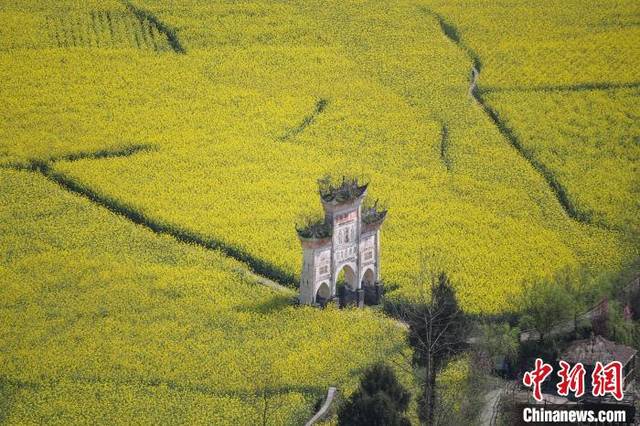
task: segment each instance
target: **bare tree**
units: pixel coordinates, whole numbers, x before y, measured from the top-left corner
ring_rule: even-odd
[[[437,374],[448,358],[462,351],[466,344],[466,330],[463,312],[458,305],[454,289],[445,273],[435,274],[428,272],[423,268],[418,277],[419,298],[416,302],[393,306],[395,313],[409,326],[408,341],[414,350],[413,357],[413,364],[424,369],[423,393],[418,403],[420,419],[430,425],[436,420],[436,382]]]

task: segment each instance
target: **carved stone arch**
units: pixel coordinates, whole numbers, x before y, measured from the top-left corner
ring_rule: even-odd
[[[375,285],[376,280],[376,276],[374,267],[372,266],[367,266],[362,273],[361,280],[361,282],[363,287],[367,286],[371,286]]]
[[[318,285],[318,287],[316,291],[314,299],[315,303],[322,304],[326,303],[331,297],[331,290],[328,282],[324,281]]]
[[[336,267],[334,277],[334,285],[336,285],[340,273],[344,270],[345,274],[345,279],[349,287],[353,290],[358,289],[357,269],[357,265],[352,262],[348,262],[340,264]]]

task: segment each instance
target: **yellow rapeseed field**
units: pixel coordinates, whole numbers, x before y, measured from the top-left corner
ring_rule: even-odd
[[[133,418],[146,423],[168,422],[233,424],[261,424],[266,409],[267,424],[297,424],[311,416],[311,408],[331,384],[348,392],[357,382],[359,370],[379,359],[398,359],[405,348],[403,331],[391,320],[369,310],[346,310],[293,307],[291,302],[294,292],[276,292],[245,277],[239,264],[215,252],[177,242],[168,236],[160,236],[111,213],[30,172],[0,171],[0,202],[5,207],[0,213],[0,241],[3,251],[0,278],[0,400],[2,419],[15,424],[87,422],[124,423]]]
[[[640,28],[637,23],[640,6],[633,0],[603,1],[567,0],[560,2],[545,0],[534,2],[523,0],[499,0],[488,3],[471,0],[424,0],[423,4],[439,14],[456,27],[462,40],[477,53],[482,63],[481,86],[505,88],[527,88],[551,85],[571,85],[605,82],[617,84],[638,82],[635,66],[640,59],[640,50],[637,43],[640,36]]]
[[[610,2],[501,0],[490,3],[468,0],[224,2],[197,0],[80,1],[12,0],[0,6],[0,206],[0,418],[13,423],[125,422],[135,416],[146,422],[258,424],[298,424],[307,418],[318,398],[333,384],[348,393],[367,364],[405,351],[403,332],[389,320],[372,311],[296,308],[291,303],[301,266],[301,249],[293,226],[302,215],[321,212],[315,181],[325,174],[358,176],[370,182],[370,198],[380,198],[390,209],[382,233],[382,275],[393,298],[415,298],[415,276],[423,258],[432,259],[431,268],[445,270],[456,287],[462,308],[471,313],[496,314],[512,311],[523,281],[551,274],[568,266],[584,266],[595,275],[615,271],[638,253],[640,233],[638,194],[638,83],[634,69],[640,58],[639,5],[632,0]],[[106,211],[103,206],[116,206],[131,218],[221,248],[292,289],[280,294],[255,282],[241,272],[246,266],[217,252],[176,242]],[[468,366],[461,358],[442,377],[452,390],[467,375]],[[103,207],[63,190],[51,178],[87,195]],[[470,87],[473,66],[480,67],[475,91]]]
[[[152,217],[240,249],[269,264],[278,276],[294,283],[300,267],[300,250],[293,226],[300,214],[319,209],[314,181],[325,173],[363,176],[371,181],[372,196],[387,201],[391,212],[384,230],[384,279],[401,287],[394,295],[411,297],[413,276],[422,255],[437,257],[458,287],[462,303],[467,311],[495,313],[510,309],[521,280],[549,274],[565,266],[583,264],[595,272],[614,270],[631,251],[622,233],[569,219],[542,176],[510,145],[469,94],[470,58],[446,37],[425,5],[410,3],[389,8],[372,1],[363,8],[341,3],[329,8],[311,2],[274,6],[254,4],[236,9],[230,5],[208,5],[203,2],[193,9],[150,7],[162,19],[179,25],[188,54],[163,59],[151,77],[147,71],[158,57],[143,58],[150,63],[136,75],[129,59],[114,60],[106,78],[99,70],[87,69],[94,80],[115,79],[118,72],[132,83],[132,92],[118,91],[120,100],[140,110],[135,125],[159,128],[134,142],[155,144],[157,152],[90,165],[89,160],[56,165],[57,169],[107,196],[115,198]],[[285,138],[311,114],[319,101],[326,101],[326,108],[303,130]],[[252,19],[254,32],[244,33],[230,24]],[[157,99],[144,85],[164,87],[165,96]],[[220,31],[229,22],[229,31]],[[281,31],[271,35],[280,24]]]
[[[528,2],[520,0],[499,1],[480,6],[472,0],[431,1],[428,6],[455,25],[462,40],[481,59],[480,91],[514,133],[528,153],[538,161],[547,166],[565,188],[576,207],[598,225],[617,230],[634,240],[637,248],[640,233],[639,210],[640,171],[638,167],[640,156],[638,124],[640,117],[640,104],[638,100],[640,85],[635,65],[640,61],[640,28],[637,24],[640,13],[640,3],[631,0],[586,2],[581,0]]]
[[[536,92],[517,92],[491,93],[486,97],[503,115],[505,120],[526,143],[527,149],[552,169],[560,181],[564,183],[578,206],[589,214],[593,222],[618,229],[628,236],[640,236],[640,216],[638,212],[640,196],[640,106],[639,99],[640,89],[620,89],[616,90],[577,91],[544,93]],[[531,111],[537,111],[542,118],[531,117]]]

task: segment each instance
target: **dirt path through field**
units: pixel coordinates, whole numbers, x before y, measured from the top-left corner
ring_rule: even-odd
[[[487,426],[495,424],[495,418],[497,414],[497,410],[499,406],[499,402],[503,392],[506,386],[506,383],[501,382],[499,386],[489,392],[485,396],[485,403],[482,408],[480,415],[480,425]]]

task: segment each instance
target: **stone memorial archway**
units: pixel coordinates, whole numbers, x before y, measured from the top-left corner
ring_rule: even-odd
[[[357,180],[343,180],[340,185],[330,185],[320,189],[320,195],[325,214],[322,221],[307,224],[297,230],[303,249],[303,265],[301,277],[299,301],[303,304],[316,304],[322,286],[329,285],[329,298],[340,297],[341,305],[355,303],[362,307],[365,301],[365,289],[376,289],[366,298],[368,303],[378,303],[383,290],[379,278],[380,246],[380,228],[386,216],[386,210],[381,210],[376,207],[363,207],[363,201],[366,196],[367,185],[358,185]],[[338,294],[337,283],[340,272],[344,272],[346,283],[345,290],[339,290],[344,294]],[[322,294],[327,291],[322,287]]]

